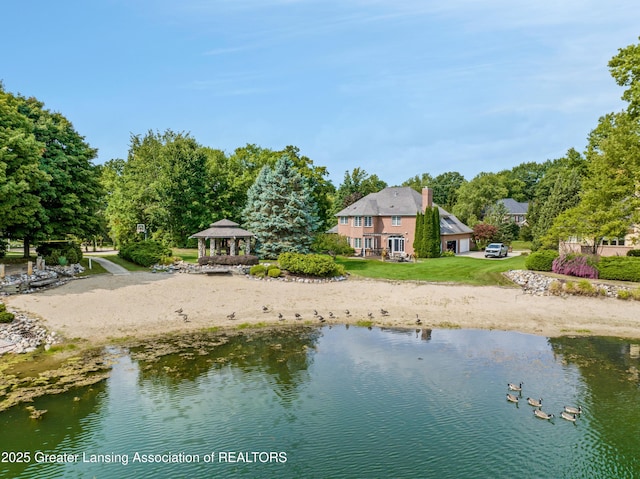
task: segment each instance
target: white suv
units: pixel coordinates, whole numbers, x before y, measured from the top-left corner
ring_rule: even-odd
[[[503,256],[507,258],[508,252],[508,248],[505,244],[501,243],[490,243],[485,249],[485,257],[497,257],[499,258]]]

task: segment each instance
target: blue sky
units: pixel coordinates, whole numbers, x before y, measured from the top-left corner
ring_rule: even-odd
[[[250,142],[275,150],[294,144],[317,165],[326,166],[337,187],[347,171],[359,166],[393,185],[421,173],[461,172],[468,180],[481,171],[497,172],[527,161],[539,162],[563,156],[570,147],[583,151],[587,136],[602,114],[623,109],[622,90],[610,76],[607,64],[618,49],[640,41],[640,2],[633,0],[540,0],[524,2],[509,0],[167,0],[25,1],[11,0],[2,6],[0,77],[8,91],[38,98],[50,109],[61,112],[99,153],[97,162],[126,157],[130,135],[169,129],[191,133],[201,144],[229,152]]]

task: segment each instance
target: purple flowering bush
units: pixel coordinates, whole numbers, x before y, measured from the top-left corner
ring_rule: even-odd
[[[554,273],[592,279],[597,279],[599,273],[594,260],[590,256],[579,254],[568,254],[557,257],[552,264],[552,270]]]

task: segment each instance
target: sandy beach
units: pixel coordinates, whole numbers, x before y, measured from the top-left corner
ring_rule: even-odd
[[[95,344],[118,338],[152,336],[171,332],[195,330],[212,327],[233,328],[244,323],[318,323],[314,309],[329,323],[353,323],[368,319],[371,312],[374,325],[390,327],[416,327],[416,314],[422,320],[421,327],[448,328],[452,327],[509,330],[553,337],[563,335],[599,335],[640,338],[640,305],[636,302],[605,298],[535,296],[524,294],[519,288],[484,287],[354,279],[339,282],[319,283],[304,283],[254,280],[239,276],[212,276],[187,274],[136,273],[128,275],[100,275],[73,280],[62,286],[35,294],[11,296],[5,299],[9,306],[41,318],[46,326],[69,340],[86,340]],[[188,317],[187,323],[175,311],[181,308]],[[382,316],[380,309],[388,310],[389,316]],[[301,319],[295,319],[295,313],[301,314]],[[235,312],[235,319],[226,318]],[[282,322],[278,318],[279,313],[285,318]]]

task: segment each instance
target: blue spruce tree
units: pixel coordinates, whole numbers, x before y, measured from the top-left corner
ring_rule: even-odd
[[[320,225],[316,205],[307,179],[296,170],[293,163],[287,156],[282,156],[272,168],[264,165],[247,194],[247,201],[243,214],[245,227],[257,236],[257,254],[265,258],[276,258],[280,253],[287,252],[308,253],[315,233]]]

